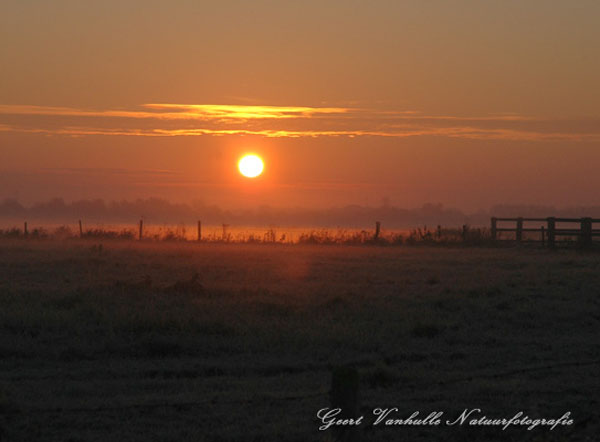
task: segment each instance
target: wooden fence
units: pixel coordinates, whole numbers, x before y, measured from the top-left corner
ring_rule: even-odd
[[[547,243],[550,248],[555,247],[556,243],[557,237],[561,236],[566,237],[577,237],[582,246],[591,246],[593,242],[593,237],[600,236],[600,229],[593,229],[593,223],[600,223],[600,219],[594,219],[589,217],[581,218],[558,218],[554,217],[542,218],[525,218],[521,217],[513,218],[505,218],[491,217],[491,234],[492,240],[499,240],[499,232],[514,232],[516,242],[521,243],[524,239],[523,232],[536,232],[540,233],[540,239],[543,244]],[[534,223],[544,223],[546,224],[535,228],[524,227],[524,223]],[[516,223],[514,227],[498,227],[498,223]],[[557,227],[558,223],[572,225],[569,227]],[[573,224],[578,224],[578,226],[573,226]]]

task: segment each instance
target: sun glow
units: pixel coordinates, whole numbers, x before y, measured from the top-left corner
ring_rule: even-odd
[[[250,178],[254,178],[258,176],[262,173],[264,168],[264,164],[262,160],[259,156],[252,154],[243,156],[238,163],[238,168],[241,174],[246,177]]]

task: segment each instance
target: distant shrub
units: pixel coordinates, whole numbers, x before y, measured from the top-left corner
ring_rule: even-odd
[[[58,226],[60,227],[55,228],[51,235],[53,238],[60,239],[65,239],[70,238],[74,236],[72,231],[70,227],[66,226]]]
[[[102,239],[132,239],[136,236],[131,231],[127,230],[118,231],[114,231],[96,228],[97,229],[91,229],[84,231],[82,236],[85,238]]]
[[[49,234],[47,230],[43,228],[36,228],[29,232],[29,236],[32,238],[39,239],[45,239],[49,237]]]
[[[17,228],[11,228],[9,229],[0,229],[0,235],[1,237],[10,238],[18,238],[23,236],[23,231]]]

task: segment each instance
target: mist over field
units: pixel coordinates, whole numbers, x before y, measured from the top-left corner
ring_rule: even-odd
[[[130,201],[105,201],[101,199],[70,201],[57,198],[27,206],[14,199],[6,199],[0,202],[0,222],[5,225],[12,223],[20,224],[24,221],[43,223],[72,223],[79,219],[92,223],[108,222],[119,223],[132,223],[141,218],[148,222],[172,224],[183,223],[194,224],[198,219],[207,225],[218,225],[225,223],[241,226],[302,226],[363,228],[372,226],[375,221],[380,221],[385,228],[400,229],[426,225],[433,227],[437,225],[456,227],[465,224],[472,226],[489,226],[490,216],[509,217],[537,217],[560,216],[567,217],[600,216],[600,206],[558,208],[551,206],[517,205],[498,205],[473,213],[437,204],[427,203],[417,208],[407,208],[395,207],[384,202],[378,207],[355,205],[317,209],[298,207],[283,208],[279,207],[261,206],[254,209],[229,209],[196,201],[190,204],[170,202],[164,199],[153,198]]]

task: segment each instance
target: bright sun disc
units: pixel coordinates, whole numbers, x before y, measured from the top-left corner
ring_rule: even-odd
[[[238,168],[241,174],[246,177],[251,178],[257,177],[262,173],[264,168],[264,164],[261,158],[256,155],[246,155],[240,159],[238,163]]]

